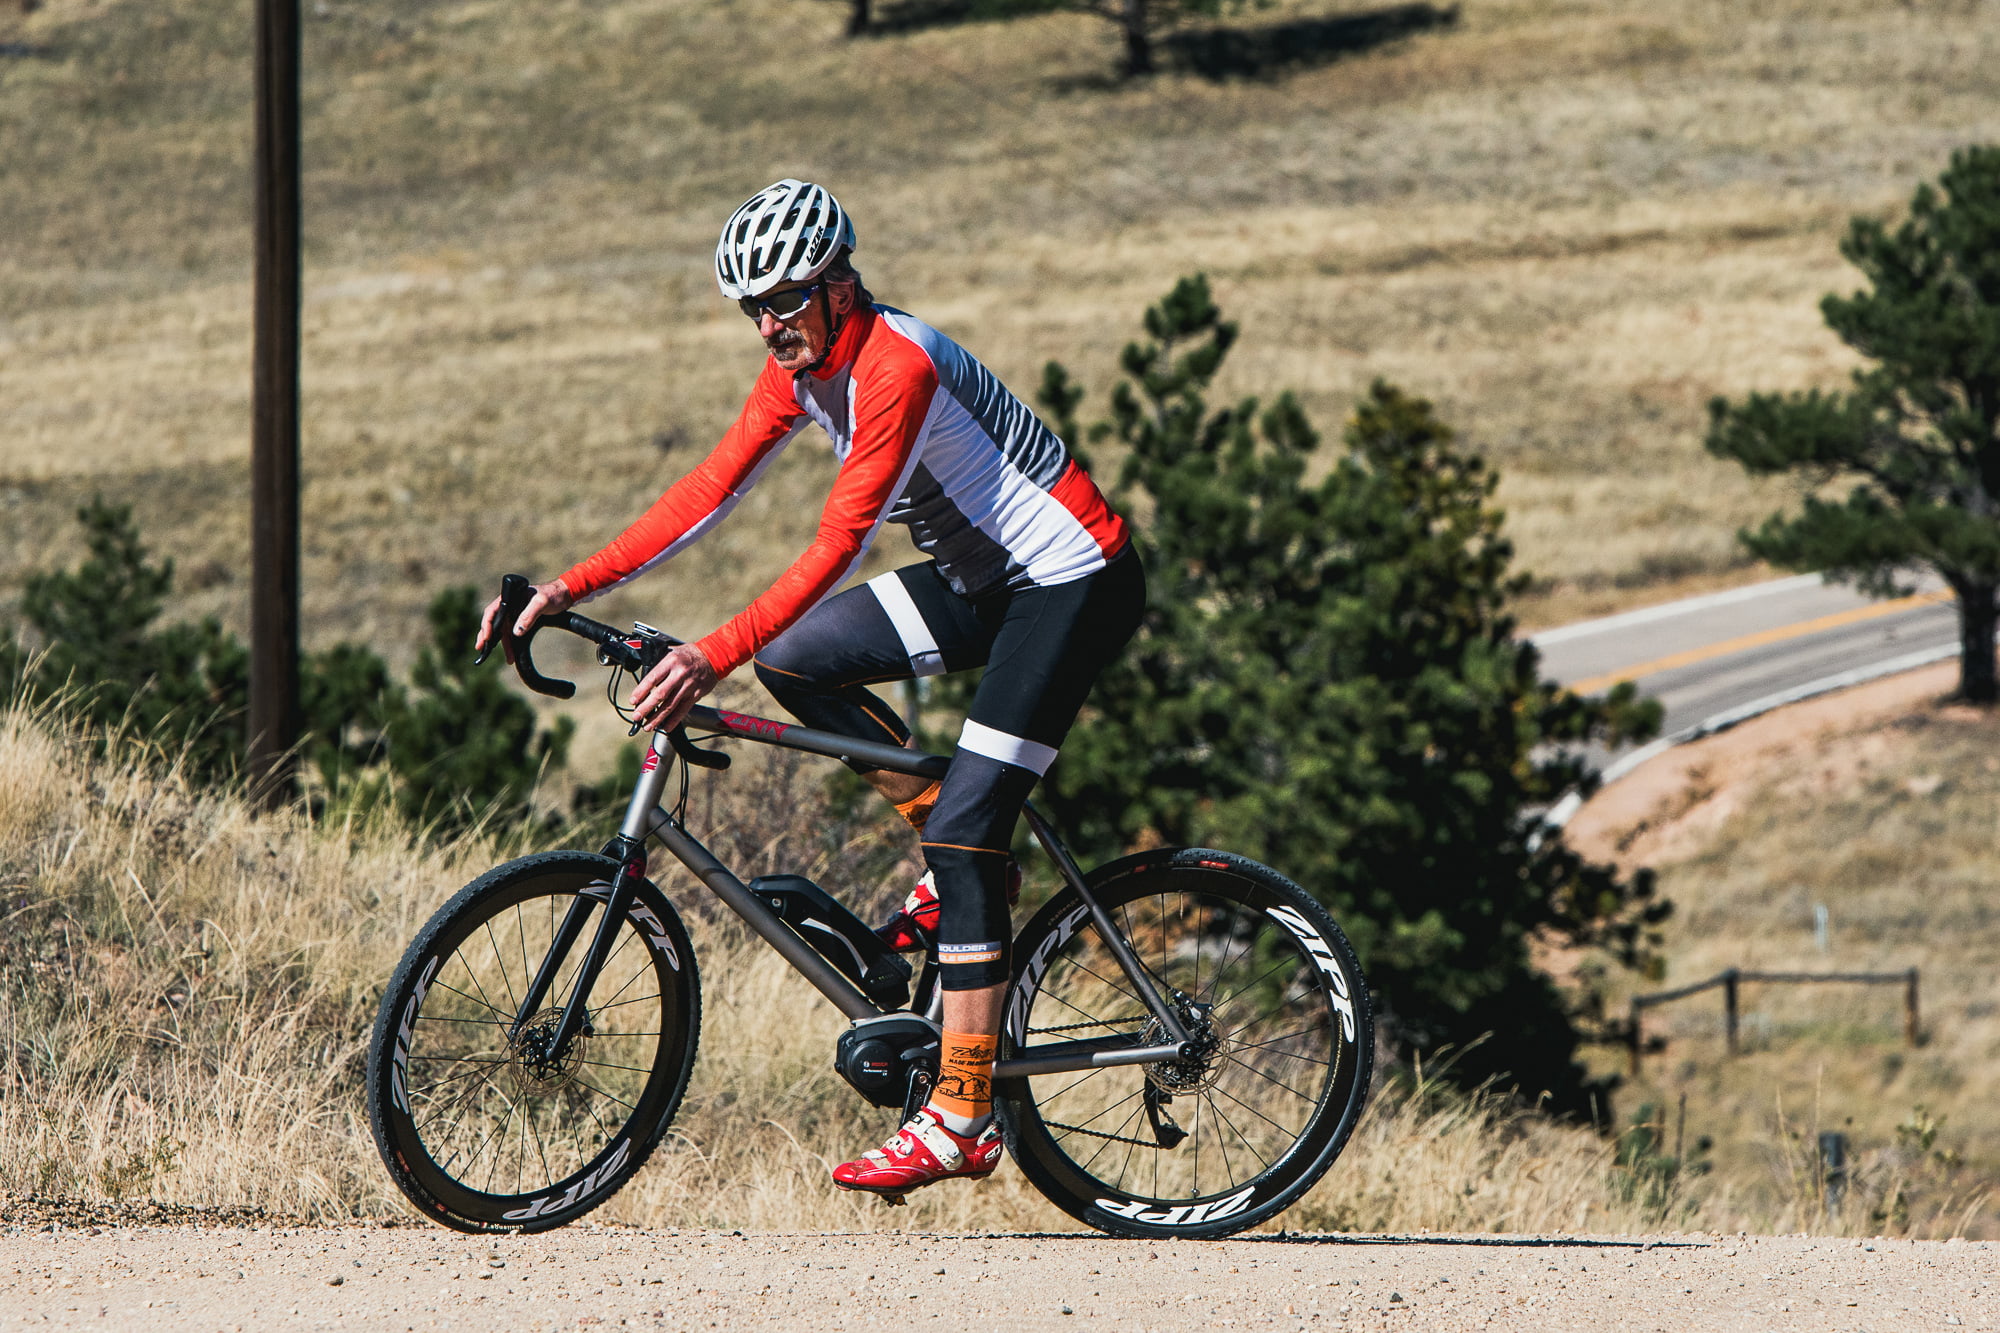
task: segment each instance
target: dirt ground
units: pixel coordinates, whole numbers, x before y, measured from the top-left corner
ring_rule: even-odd
[[[1989,1243],[1734,1237],[1554,1238],[1515,1236],[1258,1236],[1218,1243],[1117,1241],[1093,1235],[825,1235],[649,1232],[581,1226],[539,1237],[471,1238],[422,1227],[281,1228],[201,1225],[0,1230],[0,1328],[226,1331],[296,1328],[531,1330],[611,1327],[846,1330],[866,1327],[1191,1329],[1224,1326],[1284,1329],[1802,1330],[2000,1329],[2000,1246]]]

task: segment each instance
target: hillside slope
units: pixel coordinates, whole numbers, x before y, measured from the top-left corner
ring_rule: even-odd
[[[1715,1181],[1738,1208],[1788,1229],[1833,1226],[1867,1234],[1912,1219],[1948,1219],[1939,1231],[2000,1237],[2000,996],[1993,969],[2000,952],[2000,822],[2000,718],[1938,702],[1952,687],[1954,666],[1948,663],[1774,714],[1659,759],[1585,807],[1571,833],[1585,850],[1655,865],[1678,911],[1669,928],[1666,977],[1640,990],[1666,990],[1699,981],[1730,967],[1807,974],[1920,972],[1920,1045],[1905,1042],[1902,986],[1743,984],[1737,1057],[1727,1055],[1720,989],[1649,1011],[1645,1031],[1667,1042],[1619,1096],[1626,1116],[1649,1103],[1670,1136],[1715,1138]],[[1847,1198],[1828,1219],[1819,1217],[1818,1133],[1845,1132],[1856,1162]],[[1823,949],[1815,909],[1826,912]]]
[[[582,0],[523,7],[464,0],[330,0],[307,7],[306,622],[313,640],[366,636],[401,654],[431,589],[517,566],[544,572],[602,541],[691,460],[734,411],[760,353],[705,271],[715,221],[750,189],[783,172],[825,178],[861,218],[860,263],[877,293],[937,321],[1024,389],[1057,356],[1101,394],[1141,309],[1182,273],[1202,267],[1246,333],[1226,377],[1231,392],[1298,388],[1330,434],[1358,388],[1382,374],[1430,396],[1499,462],[1524,561],[1550,581],[1528,614],[1545,621],[1675,586],[1748,577],[1731,535],[1776,499],[1701,455],[1702,405],[1711,393],[1830,381],[1846,363],[1813,311],[1820,292],[1852,283],[1833,241],[1851,211],[1894,207],[1961,142],[2000,136],[2000,4],[1985,0],[1888,7],[1871,0],[1665,0],[1640,10],[1613,0],[1467,0],[1455,24],[1262,80],[1214,82],[1183,73],[1112,87],[1109,29],[1080,15],[838,39],[843,7],[795,0]],[[146,532],[182,562],[189,608],[242,622],[248,373],[249,13],[196,0],[53,0],[0,28],[0,608],[13,601],[24,571],[76,549],[70,510],[90,490],[137,503]],[[698,632],[755,591],[809,530],[828,465],[802,452],[708,546],[701,577],[643,596],[647,615]],[[1284,0],[1249,25],[1371,11],[1346,0]]]

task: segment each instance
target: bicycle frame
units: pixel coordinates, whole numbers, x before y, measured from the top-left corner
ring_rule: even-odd
[[[722,768],[727,756],[709,757],[672,732],[655,732],[618,834],[604,850],[620,864],[619,873],[601,894],[588,892],[572,903],[537,974],[522,999],[513,1028],[515,1035],[541,1007],[560,967],[585,930],[594,900],[606,905],[551,1046],[560,1050],[586,1025],[588,995],[615,942],[618,926],[632,908],[637,883],[645,874],[647,838],[654,838],[853,1023],[897,1012],[882,1009],[830,963],[663,808],[661,800],[676,752],[683,761]],[[1033,835],[1086,906],[1105,944],[1169,1041],[1140,1047],[1124,1034],[1031,1046],[996,1064],[996,1080],[1180,1059],[1193,1049],[1189,1034],[1087,885],[1080,869],[1040,811],[1024,804],[1024,814]],[[717,734],[934,779],[945,775],[949,758],[702,705],[693,708],[687,723]]]

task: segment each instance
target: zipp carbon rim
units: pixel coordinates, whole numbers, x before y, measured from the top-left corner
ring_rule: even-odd
[[[589,997],[584,1033],[563,1050],[549,1043],[602,913],[599,905],[559,971],[549,994],[519,1033],[512,1032],[519,1005],[569,907],[581,897],[604,902],[617,862],[581,851],[537,854],[502,865],[466,886],[429,921],[404,956],[383,999],[369,1054],[367,1088],[371,1129],[394,1182],[422,1213],[445,1226],[467,1232],[540,1231],[564,1225],[603,1203],[641,1166],[663,1135],[685,1092],[699,1036],[699,989],[691,947],[677,913],[653,885],[642,883]]]
[[[1216,1239],[1274,1218],[1311,1188],[1341,1151],[1358,1121],[1369,1088],[1374,1036],[1368,992],[1351,948],[1327,912],[1285,877],[1244,857],[1207,849],[1160,849],[1123,859],[1091,874],[1091,888],[1194,1039],[1198,1051],[1185,1060],[1007,1080],[995,1088],[1010,1153],[1033,1184],[1072,1217],[1112,1235]],[[1002,1058],[1029,1046],[1124,1033],[1143,1045],[1168,1040],[1101,939],[1081,898],[1066,888],[1039,911],[1014,943],[1015,969],[1003,1019]]]

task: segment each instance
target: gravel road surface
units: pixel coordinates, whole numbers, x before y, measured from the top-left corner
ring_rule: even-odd
[[[1117,1329],[1664,1330],[1988,1330],[2000,1328],[2000,1244],[1695,1236],[1588,1238],[1393,1236],[1257,1236],[1214,1244],[1116,1241],[1093,1235],[988,1236],[665,1233],[583,1226],[539,1237],[471,1238],[419,1227],[72,1226],[31,1222],[0,1227],[0,1329],[226,1330],[353,1329],[419,1330],[686,1329]]]

